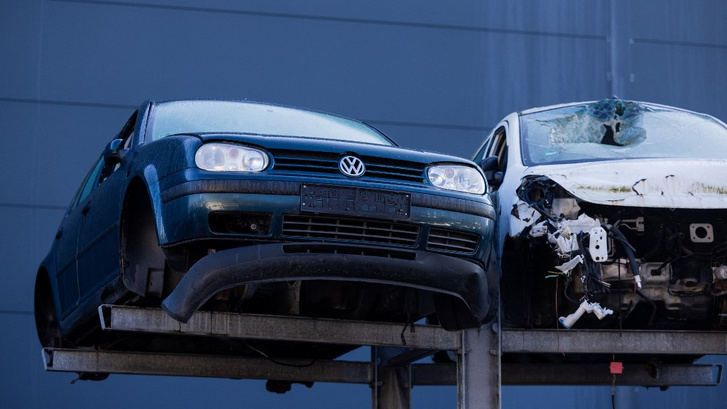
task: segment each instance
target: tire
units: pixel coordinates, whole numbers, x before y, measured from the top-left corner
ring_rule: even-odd
[[[44,272],[40,272],[37,277],[35,286],[34,307],[35,320],[38,339],[42,347],[47,348],[60,348],[67,344],[63,338],[60,330],[54,303],[54,299],[52,294],[48,277]]]

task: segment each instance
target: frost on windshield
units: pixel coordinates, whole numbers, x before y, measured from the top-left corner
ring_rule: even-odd
[[[566,143],[597,143],[616,146],[625,146],[638,143],[646,139],[646,130],[641,126],[642,120],[642,113],[648,109],[637,103],[618,99],[614,98],[601,100],[581,107],[571,115],[556,119],[548,135],[548,140],[551,145]]]
[[[391,141],[371,127],[361,122],[334,115],[282,106],[250,102],[201,100],[185,100],[156,103],[151,125],[152,141],[171,135],[205,133],[227,133],[298,137],[337,140],[368,143],[383,145],[392,145]]]

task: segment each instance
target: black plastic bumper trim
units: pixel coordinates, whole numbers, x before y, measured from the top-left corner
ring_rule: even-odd
[[[186,323],[197,310],[218,291],[248,283],[303,280],[326,280],[361,281],[412,287],[453,296],[463,300],[475,320],[481,321],[489,311],[488,282],[484,269],[476,263],[450,256],[417,251],[412,251],[412,259],[381,257],[365,255],[365,246],[348,246],[315,244],[316,250],[312,252],[301,251],[301,243],[276,243],[263,245],[235,248],[216,252],[204,257],[192,266],[174,290],[162,303],[162,308],[175,320]],[[327,251],[321,251],[324,246],[330,247]]]

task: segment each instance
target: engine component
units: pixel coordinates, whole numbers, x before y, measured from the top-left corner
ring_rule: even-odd
[[[709,243],[713,242],[714,238],[713,228],[711,224],[707,223],[691,223],[690,226],[690,238],[693,243]]]
[[[607,237],[605,229],[599,226],[591,229],[589,233],[590,240],[589,245],[589,252],[592,259],[596,262],[605,262],[608,256],[608,252]]]

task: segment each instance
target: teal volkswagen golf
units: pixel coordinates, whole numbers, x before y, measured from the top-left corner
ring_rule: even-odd
[[[270,104],[237,101],[183,100],[144,103],[110,142],[92,168],[66,212],[49,253],[38,269],[35,290],[35,312],[39,340],[44,346],[81,345],[94,342],[98,335],[98,305],[119,304],[161,307],[174,319],[185,323],[197,310],[292,315],[406,323],[428,317],[449,330],[477,327],[491,316],[498,273],[491,250],[494,216],[482,171],[471,161],[450,156],[402,148],[375,129],[359,121],[323,113]]]

